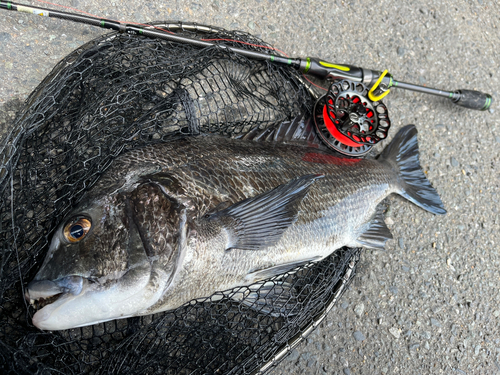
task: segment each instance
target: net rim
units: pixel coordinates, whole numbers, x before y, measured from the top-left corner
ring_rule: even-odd
[[[311,323],[299,333],[291,339],[267,362],[261,365],[260,369],[254,371],[253,374],[263,374],[275,366],[282,360],[295,348],[322,322],[344,292],[352,279],[354,275],[356,266],[359,260],[359,248],[357,253],[351,256],[348,267],[341,279],[341,283],[334,295],[327,303],[326,309],[320,314],[312,318]],[[5,138],[5,142],[0,151],[3,154],[7,146],[6,141],[12,141],[12,136],[19,125],[28,113],[30,107],[43,92],[43,87],[57,79],[62,72],[76,62],[79,55],[92,48],[111,41],[121,34],[118,32],[112,32],[96,38],[79,47],[63,58],[42,81],[37,87],[29,96],[13,123],[13,130]],[[199,32],[229,32],[223,29],[193,23],[161,21],[163,22],[154,23],[154,26],[163,26],[175,29]],[[29,134],[19,132],[14,137],[14,142],[22,142],[22,139]],[[3,183],[5,176],[0,176],[0,183]],[[11,170],[16,167],[15,163],[10,165]],[[245,364],[241,363],[238,368]]]

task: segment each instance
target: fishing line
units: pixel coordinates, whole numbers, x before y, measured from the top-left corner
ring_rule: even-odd
[[[221,38],[215,39],[206,39],[202,38],[200,39],[208,42],[213,41],[222,41],[233,42],[251,46],[254,47],[268,49],[279,52],[285,56],[288,57],[286,53],[276,48],[264,45],[254,44],[234,39],[225,39]],[[98,19],[105,20],[105,18],[86,12],[77,8],[62,5],[55,3],[49,2],[42,0],[34,0],[41,3],[48,4],[54,6],[72,10],[89,16]],[[174,35],[174,33],[168,30],[163,29],[154,25],[141,23],[132,22],[126,21],[113,20],[111,21],[122,23],[137,25],[147,27],[152,27],[160,31],[169,33]]]
[[[285,57],[289,57],[285,52],[277,48],[264,45],[255,44],[242,41],[234,39],[216,38],[201,38],[201,40],[209,42],[215,42],[219,41],[234,42],[245,45],[258,48],[262,48],[271,50],[276,51],[280,53]],[[49,2],[42,0],[35,0],[38,2],[52,5],[57,7],[61,7],[85,14],[95,18],[101,19],[103,18],[76,8],[65,6],[55,3]],[[126,23],[139,25],[147,27],[152,27],[158,30],[166,32],[173,34],[173,32],[157,27],[153,25],[138,23],[130,22]],[[323,91],[328,91],[327,89],[317,84],[312,81],[303,73],[303,78],[310,83],[310,84]],[[118,22],[123,23],[123,21],[115,21]]]

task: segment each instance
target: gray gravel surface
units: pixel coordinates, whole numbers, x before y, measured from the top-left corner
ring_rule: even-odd
[[[385,100],[395,129],[410,123],[417,124],[422,166],[449,210],[446,216],[434,216],[397,197],[391,198],[387,222],[394,236],[383,251],[365,251],[355,280],[340,302],[316,331],[274,370],[271,374],[500,374],[500,258],[499,251],[500,203],[500,111],[495,103],[489,112],[467,111],[444,100],[409,92],[394,90]],[[111,18],[144,22],[169,19],[192,21],[250,32],[292,55],[321,57],[327,60],[378,69],[386,68],[399,80],[448,89],[475,89],[490,93],[499,101],[500,55],[500,7],[496,0],[386,1],[273,1],[269,0],[225,1],[95,1],[64,0],[59,3],[81,8],[90,13]],[[0,123],[13,116],[12,107],[16,100],[24,100],[59,60],[80,45],[105,32],[89,26],[0,10]]]

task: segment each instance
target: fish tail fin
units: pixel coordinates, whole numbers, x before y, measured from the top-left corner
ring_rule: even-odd
[[[434,214],[445,214],[446,211],[438,194],[427,179],[421,168],[419,160],[419,154],[417,138],[417,128],[413,125],[407,125],[400,130],[389,145],[385,149],[379,157],[380,161],[388,163],[397,171],[400,188],[398,193],[418,206]]]

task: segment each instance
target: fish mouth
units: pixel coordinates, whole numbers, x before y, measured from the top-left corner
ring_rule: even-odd
[[[80,276],[70,276],[56,280],[37,280],[30,283],[26,290],[25,297],[37,311],[32,318],[33,325],[39,329],[46,331],[63,330],[101,323],[106,321],[134,316],[158,301],[165,287],[165,275],[159,274],[158,283],[153,289],[150,284],[151,274],[151,265],[146,262],[132,268],[118,279],[109,280],[105,283]]]
[[[83,290],[88,281],[87,279],[76,275],[72,275],[52,281],[53,280],[35,280],[29,283],[25,292],[25,298],[37,311],[37,313],[47,306],[56,302],[61,298],[65,296],[76,296],[82,293]]]

